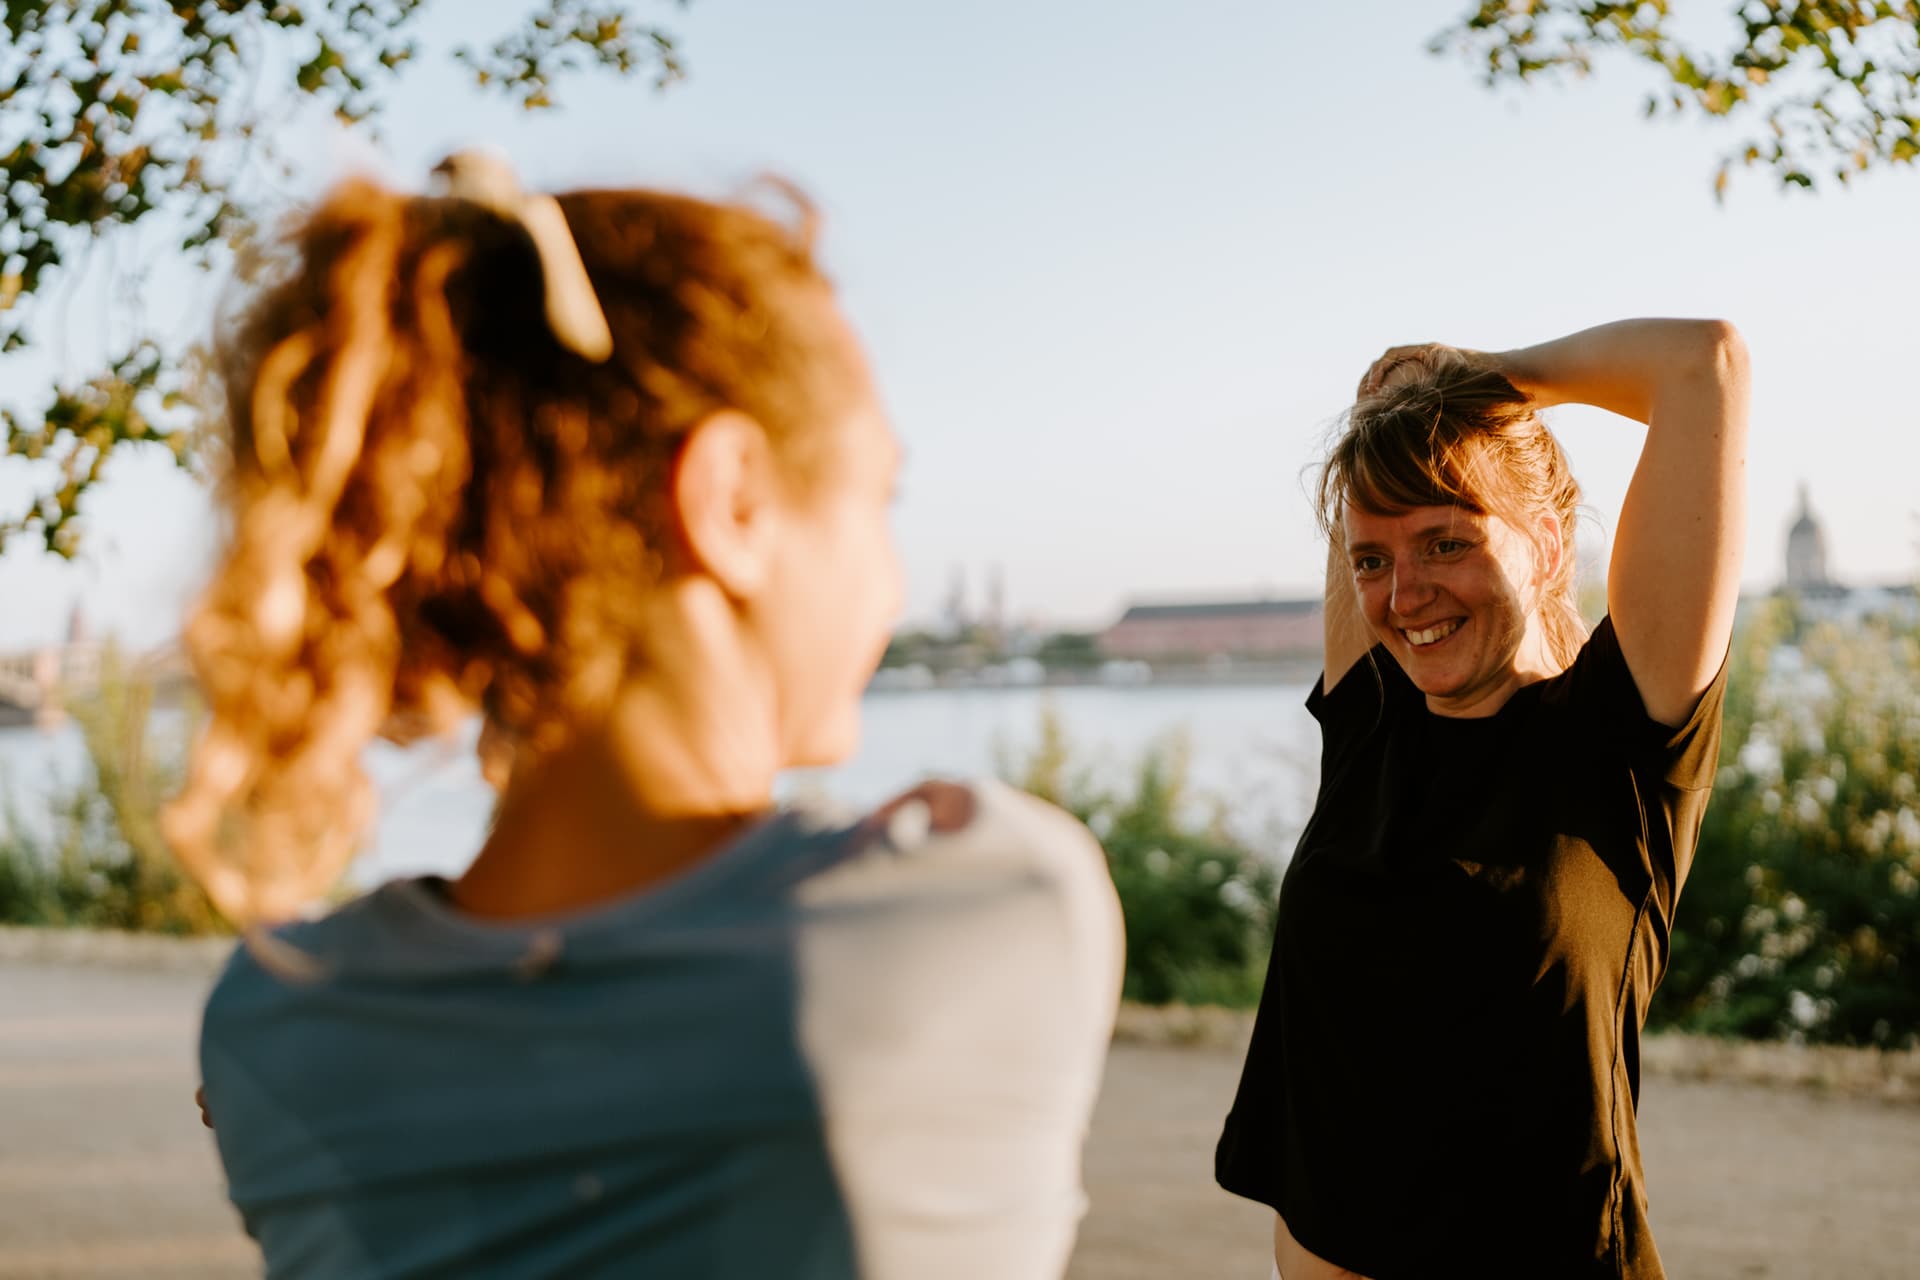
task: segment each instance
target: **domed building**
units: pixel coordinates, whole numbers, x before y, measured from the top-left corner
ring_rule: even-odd
[[[1811,508],[1807,485],[1802,483],[1799,490],[1799,510],[1787,534],[1785,576],[1778,593],[1796,601],[1805,617],[1849,623],[1872,617],[1891,617],[1911,621],[1920,620],[1920,593],[1911,582],[1881,586],[1847,586],[1836,581],[1828,571],[1827,548],[1824,530]]]
[[[1787,538],[1785,590],[1796,595],[1823,595],[1835,592],[1838,588],[1828,574],[1824,532],[1811,511],[1808,489],[1804,481],[1799,488],[1800,509]]]

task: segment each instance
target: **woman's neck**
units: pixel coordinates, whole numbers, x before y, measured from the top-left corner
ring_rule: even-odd
[[[714,854],[771,807],[774,781],[782,764],[772,691],[735,646],[710,636],[709,644],[673,647],[679,655],[701,655],[697,662],[677,662],[669,653],[656,653],[647,670],[618,689],[604,718],[573,733],[561,746],[539,755],[518,754],[485,845],[451,893],[455,904],[477,916],[505,919],[584,909],[670,879]]]

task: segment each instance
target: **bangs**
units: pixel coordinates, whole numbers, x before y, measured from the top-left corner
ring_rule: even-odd
[[[1386,414],[1356,422],[1329,458],[1320,485],[1321,518],[1329,533],[1338,526],[1342,510],[1348,503],[1372,514],[1392,516],[1422,507],[1453,506],[1488,515],[1480,464],[1486,451],[1437,423],[1404,414]]]

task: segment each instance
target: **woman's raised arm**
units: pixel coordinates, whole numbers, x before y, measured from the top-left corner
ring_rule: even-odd
[[[1497,368],[1541,406],[1573,402],[1593,405],[1647,424],[1646,440],[1619,518],[1608,581],[1608,606],[1624,656],[1650,716],[1670,726],[1684,723],[1721,666],[1731,634],[1745,542],[1745,461],[1749,404],[1749,371],[1745,344],[1732,325],[1722,321],[1643,319],[1606,324],[1553,341],[1491,357]]]

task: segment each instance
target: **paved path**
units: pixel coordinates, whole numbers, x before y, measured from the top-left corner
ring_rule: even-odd
[[[193,1052],[205,975],[0,964],[0,1277],[157,1277],[210,1280],[259,1275],[258,1257],[224,1199],[221,1173],[192,1097],[197,1078]]]
[[[204,975],[0,963],[0,1279],[122,1277],[209,1280],[258,1275],[257,1260],[222,1196],[219,1170],[193,1104],[193,1040]],[[1910,1280],[1920,1268],[1920,1109],[1758,1087],[1651,1080],[1643,1104],[1643,1139],[1659,1240],[1674,1280]],[[1210,1176],[1211,1146],[1239,1066],[1232,1051],[1123,1045],[1115,1048],[1088,1155],[1087,1175],[1093,1206],[1071,1274],[1073,1280],[1206,1280],[1266,1276],[1266,1211],[1214,1190]]]
[[[1654,1228],[1668,1273],[1676,1280],[1914,1280],[1920,1276],[1920,1109],[1777,1088],[1655,1078],[1644,1081],[1639,1120]],[[1239,1075],[1239,1054],[1212,1049],[1123,1046],[1114,1049],[1088,1150],[1087,1179],[1093,1208],[1084,1227],[1070,1280],[1172,1280],[1265,1277],[1271,1217],[1262,1208],[1212,1190],[1212,1142]]]

